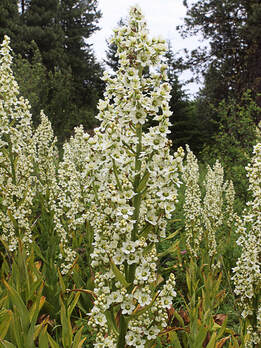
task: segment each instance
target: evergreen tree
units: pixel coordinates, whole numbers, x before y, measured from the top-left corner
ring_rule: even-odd
[[[74,80],[77,86],[78,96],[81,100],[82,105],[86,103],[86,97],[88,100],[88,104],[96,104],[97,98],[95,90],[100,88],[99,78],[101,77],[101,66],[96,62],[92,48],[87,42],[88,38],[98,29],[97,23],[101,16],[101,12],[97,10],[97,0],[85,1],[87,0],[61,0],[60,18],[62,27],[65,37],[64,49],[68,63],[71,69]]]
[[[232,180],[235,186],[237,192],[246,202],[249,198],[248,187],[248,183],[245,169],[252,155],[253,147],[260,139],[255,122],[256,116],[261,114],[261,109],[254,101],[251,96],[251,91],[247,90],[242,97],[240,103],[234,99],[230,98],[219,103],[217,107],[213,107],[212,111],[218,115],[219,122],[216,123],[216,131],[212,135],[210,146],[205,146],[202,152],[202,157],[206,162],[210,163],[217,159],[220,161],[225,170],[227,178]]]
[[[172,127],[170,127],[171,132],[168,137],[172,140],[174,151],[180,146],[185,146],[185,144],[189,144],[194,153],[198,153],[202,145],[202,139],[200,135],[200,126],[198,121],[195,117],[194,107],[194,103],[190,101],[184,89],[185,85],[180,82],[179,75],[183,69],[182,59],[176,57],[173,51],[170,43],[168,43],[168,49],[165,56],[167,67],[167,73],[170,85],[172,86],[171,93],[170,108],[172,112],[172,116],[170,118],[170,122],[172,123]]]
[[[19,55],[15,57],[14,62],[13,69],[16,80],[18,82],[20,94],[24,97],[29,100],[31,107],[32,119],[35,126],[39,124],[40,120],[40,110],[46,108],[48,92],[49,88],[48,86],[47,71],[45,67],[42,62],[42,57],[40,52],[35,42],[32,42],[31,47],[31,51],[32,61],[30,62],[19,54]]]
[[[21,30],[19,13],[18,10],[17,1],[15,0],[1,0],[0,5],[0,42],[2,42],[4,37],[4,35],[8,35],[11,39],[14,47],[16,46],[17,38]]]
[[[57,68],[60,69],[65,67],[67,62],[66,61],[64,51],[64,46],[65,36],[59,21],[59,0],[31,0],[23,17],[24,22],[26,25],[25,41],[29,44],[33,41],[35,41],[42,55],[43,63],[46,67],[48,71],[53,71]]]
[[[109,68],[112,69],[113,72],[115,72],[118,70],[119,66],[119,60],[116,54],[117,52],[117,47],[114,43],[110,43],[109,40],[106,40],[107,46],[106,54],[106,58],[104,61]]]
[[[43,108],[50,118],[56,134],[61,141],[70,134],[73,127],[82,123],[85,128],[91,128],[95,125],[94,118],[97,102],[103,92],[104,84],[101,80],[102,68],[95,58],[92,48],[88,43],[88,38],[98,29],[97,24],[101,14],[97,9],[97,0],[44,0],[2,0],[0,7],[0,34],[9,34],[13,39],[11,43],[15,53],[21,55],[16,60],[16,74],[21,86],[21,91],[30,101],[32,105],[33,119],[37,125],[37,111]],[[38,46],[39,51],[37,63],[35,59],[35,50]],[[22,33],[18,36],[13,28],[18,29]],[[39,71],[39,78],[35,78],[35,72]]]
[[[194,35],[199,32],[209,43],[209,48],[199,49],[192,51],[190,62],[191,67],[204,73],[208,81],[212,81],[208,86],[207,92],[214,94],[214,99],[220,101],[225,97],[231,96],[239,99],[243,92],[248,88],[253,89],[257,95],[261,90],[261,64],[259,59],[261,51],[261,4],[260,0],[229,0],[224,1],[204,0],[199,0],[195,2],[185,1],[184,2],[188,9],[185,21],[185,25],[180,29],[184,36]],[[214,87],[218,84],[223,86],[218,89]]]

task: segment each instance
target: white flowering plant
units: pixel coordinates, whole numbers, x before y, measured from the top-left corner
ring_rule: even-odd
[[[252,161],[246,168],[249,181],[249,189],[252,194],[252,200],[247,203],[247,207],[243,213],[243,217],[237,219],[237,232],[239,236],[236,244],[242,249],[242,253],[233,269],[234,274],[232,278],[235,285],[235,293],[239,298],[238,302],[242,317],[246,322],[247,338],[246,343],[246,347],[259,347],[261,344],[261,143],[258,143],[254,148]]]
[[[158,288],[157,261],[156,244],[164,237],[167,220],[171,218],[177,199],[177,188],[180,183],[178,175],[182,168],[183,151],[179,149],[172,157],[170,153],[170,143],[167,138],[170,112],[168,103],[170,98],[170,87],[167,82],[166,65],[161,64],[158,73],[156,68],[160,62],[160,58],[166,49],[164,41],[160,39],[149,39],[145,21],[139,8],[135,7],[130,10],[130,17],[128,25],[116,30],[113,42],[118,46],[119,68],[116,77],[112,78],[105,72],[104,79],[107,85],[103,100],[98,103],[99,113],[97,117],[102,123],[94,132],[94,136],[86,140],[90,151],[85,160],[86,166],[83,173],[89,179],[84,188],[89,194],[90,205],[86,213],[94,234],[93,249],[91,256],[91,265],[96,272],[94,292],[97,296],[90,314],[89,325],[98,332],[94,347],[122,347],[127,346],[142,347],[156,339],[157,335],[167,324],[167,308],[171,307],[172,299],[176,294],[174,289],[175,281],[173,273],[162,288]],[[156,127],[147,127],[148,119],[156,120]]]
[[[238,218],[234,210],[235,193],[232,181],[224,181],[224,170],[218,160],[213,167],[208,165],[206,174],[203,181],[200,186],[200,172],[197,158],[187,146],[186,164],[184,167],[183,179],[185,186],[184,203],[183,207],[184,211],[184,222],[185,228],[186,248],[191,258],[198,261],[202,264],[207,263],[210,270],[213,266],[219,268],[224,247],[222,243],[227,242],[230,237],[232,230],[234,221]]]
[[[19,238],[28,248],[32,242],[32,227],[34,222],[31,215],[33,202],[36,192],[36,179],[33,174],[34,170],[33,163],[35,148],[32,133],[32,126],[29,102],[22,97],[19,97],[19,90],[11,69],[12,58],[10,54],[9,38],[5,37],[0,49],[0,224],[1,238],[10,252],[16,251]]]
[[[132,7],[127,25],[115,30],[112,42],[118,47],[119,71],[111,78],[107,72],[103,78],[107,85],[103,98],[98,105],[100,126],[90,135],[81,126],[76,128],[72,137],[63,147],[63,157],[59,160],[55,138],[48,118],[41,112],[41,122],[36,129],[32,126],[29,103],[19,95],[19,90],[12,73],[9,40],[6,36],[1,48],[0,55],[0,235],[5,250],[1,255],[1,277],[6,279],[0,283],[0,344],[10,347],[23,346],[78,348],[87,343],[88,331],[93,339],[95,348],[155,347],[158,342],[169,343],[176,347],[222,347],[228,343],[230,348],[259,347],[260,343],[260,162],[260,143],[255,147],[253,159],[247,170],[253,197],[241,219],[234,213],[233,206],[235,193],[231,182],[224,181],[223,169],[218,161],[213,167],[208,166],[204,183],[204,196],[201,192],[197,159],[187,147],[187,163],[183,162],[184,152],[180,147],[173,155],[168,137],[171,112],[169,106],[170,92],[165,65],[161,59],[166,49],[164,39],[149,39],[146,23],[139,7]],[[224,266],[220,257],[222,242],[226,241],[226,231],[231,232],[236,221],[239,244],[243,251],[233,271],[236,294],[242,315],[241,344],[233,330],[227,328],[227,316],[216,312],[220,307],[225,294],[222,281]],[[179,230],[166,237],[166,226],[176,213],[179,189],[182,181],[185,185],[184,204],[184,232],[188,263],[184,262],[183,275],[187,288],[178,296],[185,299],[185,311],[174,309],[178,291],[175,265],[169,266],[170,276],[161,277],[160,257],[179,252]],[[159,254],[159,242],[176,237],[175,243]]]

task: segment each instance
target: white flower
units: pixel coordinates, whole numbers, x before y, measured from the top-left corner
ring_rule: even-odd
[[[137,244],[136,242],[128,241],[127,242],[123,242],[122,249],[123,253],[129,255],[130,253],[134,253],[135,252],[136,244]]]
[[[145,333],[147,337],[148,340],[152,340],[156,339],[157,336],[160,331],[160,329],[156,326],[152,326],[152,327],[145,331]]]
[[[136,275],[137,279],[144,281],[148,280],[148,279],[150,275],[150,270],[149,268],[144,266],[143,264],[142,266],[138,266],[136,269]]]
[[[130,346],[134,346],[136,341],[136,334],[130,331],[128,331],[125,338],[126,338],[126,344],[128,344]]]
[[[133,311],[135,308],[135,306],[133,302],[133,295],[129,294],[125,297],[123,304],[122,302],[121,304],[122,314],[126,314],[130,315]]]
[[[105,315],[100,312],[95,316],[95,320],[96,324],[103,326],[107,321]]]
[[[136,337],[134,344],[135,347],[138,348],[144,348],[145,346],[146,341],[143,339],[139,337]]]
[[[138,289],[134,294],[134,298],[136,298],[137,299],[139,304],[143,307],[144,306],[149,305],[152,300],[151,297],[148,292],[146,292],[142,290]]]
[[[123,299],[123,297],[122,293],[118,290],[119,291],[112,292],[107,298],[107,304],[117,303],[121,303]]]

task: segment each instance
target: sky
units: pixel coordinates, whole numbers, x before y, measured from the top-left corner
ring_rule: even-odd
[[[108,40],[112,34],[113,29],[117,27],[120,19],[128,17],[128,13],[131,6],[138,4],[142,10],[148,25],[150,35],[156,37],[160,36],[165,39],[171,41],[173,52],[181,54],[184,48],[191,49],[196,48],[200,43],[198,38],[183,39],[176,29],[176,26],[183,23],[183,19],[186,13],[186,9],[183,5],[183,0],[111,0],[98,0],[98,9],[100,9],[102,13],[102,17],[99,22],[99,26],[101,29],[91,36],[89,43],[93,43],[93,48],[96,54],[96,56],[100,61],[106,57],[105,51],[107,48],[106,39]],[[191,96],[195,94],[200,86],[194,83],[187,86],[186,88]],[[184,81],[192,76],[190,72],[185,72],[180,77],[181,81]]]

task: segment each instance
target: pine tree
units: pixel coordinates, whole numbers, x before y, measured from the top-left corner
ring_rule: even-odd
[[[57,68],[60,69],[66,67],[66,61],[64,51],[64,34],[61,26],[59,22],[59,0],[31,0],[24,15],[24,22],[26,26],[26,41],[29,43],[35,41],[41,53],[43,59],[43,63],[46,67],[48,71],[53,71]]]
[[[88,1],[84,0],[61,0],[60,16],[61,24],[65,37],[64,48],[66,56],[74,77],[84,89],[86,86],[86,82],[91,75],[93,69],[95,72],[97,65],[96,67],[93,51],[91,47],[87,42],[88,38],[98,29],[97,23],[102,14],[97,9],[97,1],[95,0]]]
[[[188,9],[185,21],[185,25],[180,29],[184,36],[188,36],[200,33],[204,39],[209,41],[209,48],[199,49],[193,51],[190,57],[190,65],[195,69],[203,72],[207,79],[213,82],[208,84],[208,92],[215,94],[215,99],[221,101],[224,95],[227,97],[231,96],[239,99],[243,92],[249,88],[255,91],[256,94],[261,92],[261,65],[260,61],[261,47],[261,4],[260,0],[236,0],[224,1],[200,0],[196,2],[184,1]],[[222,88],[214,90],[217,84],[222,85]]]
[[[0,5],[0,42],[2,42],[5,34],[11,38],[13,44],[13,48],[16,44],[17,40],[17,36],[18,36],[21,29],[20,26],[20,19],[18,10],[17,1],[15,0],[1,0]]]
[[[170,42],[168,42],[168,49],[165,55],[165,58],[167,66],[167,73],[171,89],[171,99],[169,105],[172,112],[172,116],[170,116],[170,121],[172,125],[170,128],[171,132],[168,137],[172,140],[174,151],[180,146],[185,146],[185,144],[189,144],[190,148],[196,153],[198,153],[201,146],[200,128],[198,123],[194,116],[193,102],[190,101],[184,89],[185,85],[180,82],[179,75],[183,69],[182,60],[175,55],[172,49]]]
[[[40,52],[35,42],[32,42],[31,54],[32,58],[31,62],[27,59],[22,57],[20,54],[15,56],[13,68],[14,74],[17,82],[18,82],[20,94],[24,97],[29,100],[31,107],[32,118],[34,125],[38,125],[40,121],[40,111],[46,108],[47,101],[47,97],[49,92],[48,81],[46,68],[42,62],[42,57]]]
[[[21,82],[23,94],[30,99],[33,106],[33,114],[37,114],[34,110],[44,109],[51,119],[55,133],[61,141],[71,133],[73,127],[82,123],[85,128],[91,128],[95,125],[94,116],[98,99],[102,96],[104,85],[100,78],[102,74],[102,67],[96,60],[92,49],[87,40],[98,28],[97,23],[101,15],[97,8],[97,0],[20,0],[2,0],[0,7],[0,28],[4,34],[9,33],[13,39],[11,44],[14,49],[14,53],[22,55],[17,61],[17,72]],[[28,82],[40,66],[42,85],[37,86],[37,91],[32,90],[32,86]],[[39,50],[40,65],[34,63],[35,44]],[[13,28],[19,29],[19,37]],[[27,80],[23,80],[27,75]]]

